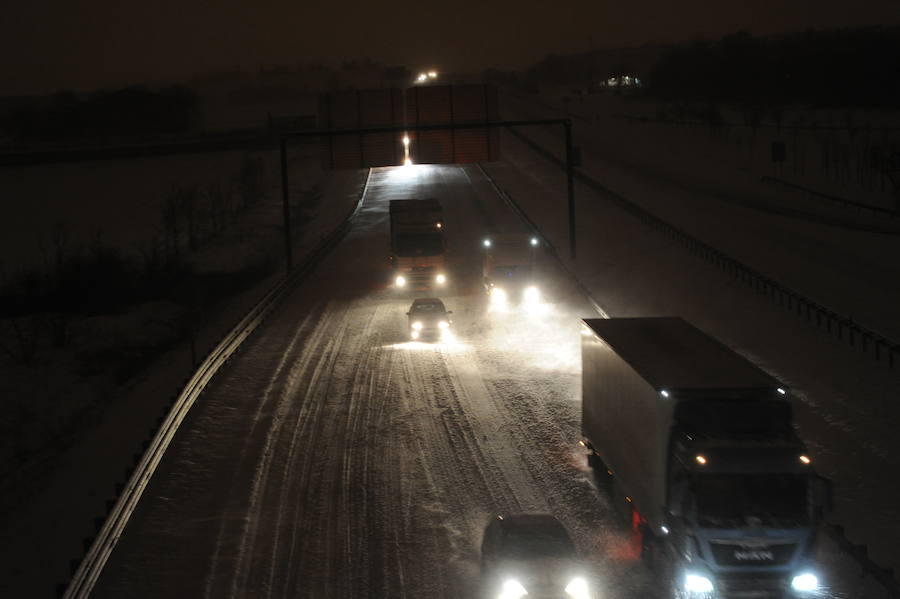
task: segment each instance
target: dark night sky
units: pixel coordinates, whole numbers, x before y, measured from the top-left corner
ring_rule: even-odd
[[[586,50],[592,38],[594,48],[626,46],[691,39],[700,36],[713,38],[742,29],[758,34],[817,28],[900,23],[900,0],[574,0],[558,2],[517,2],[510,0],[474,0],[403,2],[339,1],[154,0],[146,3],[129,0],[31,0],[5,5],[0,23],[0,50],[3,56],[0,74],[0,95],[51,91],[60,88],[87,88],[186,78],[216,70],[320,62],[335,64],[341,60],[368,57],[385,64],[405,64],[413,69],[433,66],[445,69],[479,70],[484,67],[523,67],[551,52],[562,53]]]

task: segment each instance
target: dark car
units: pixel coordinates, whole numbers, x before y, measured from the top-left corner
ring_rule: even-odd
[[[437,298],[419,298],[414,301],[407,313],[410,338],[414,340],[432,338],[440,338],[449,334],[450,326],[452,322],[449,317],[452,311],[448,311],[442,301]]]
[[[488,523],[484,533],[481,552],[482,578],[486,597],[493,599],[592,599],[596,597],[590,591],[585,573],[572,540],[565,528],[556,518],[548,514],[516,514],[505,516],[497,516]]]

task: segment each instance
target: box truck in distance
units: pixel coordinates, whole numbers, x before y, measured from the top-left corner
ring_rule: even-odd
[[[609,491],[613,501],[627,508],[642,537],[643,552],[660,575],[667,598],[814,597],[820,579],[812,560],[818,527],[831,502],[830,482],[814,473],[809,455],[794,430],[786,387],[733,351],[680,318],[623,318],[619,319],[584,319],[582,334],[582,433],[599,485]]]

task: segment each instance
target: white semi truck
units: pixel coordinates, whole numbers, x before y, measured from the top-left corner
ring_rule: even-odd
[[[535,304],[541,300],[540,290],[535,279],[536,252],[539,245],[539,239],[533,235],[513,233],[498,233],[486,237],[483,241],[484,256],[483,261],[483,283],[493,305],[504,305],[508,303]]]
[[[820,579],[812,558],[818,527],[831,503],[830,483],[814,473],[808,451],[794,432],[788,388],[739,355],[680,318],[584,319],[582,333],[582,437],[599,484],[628,515],[645,555],[661,574],[668,598],[813,597]]]

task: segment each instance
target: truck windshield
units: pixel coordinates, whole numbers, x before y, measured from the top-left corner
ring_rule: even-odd
[[[395,247],[395,252],[400,256],[429,256],[442,254],[444,250],[443,236],[439,234],[429,233],[421,233],[417,234],[404,234],[396,236]]]
[[[524,281],[531,278],[531,265],[499,265],[493,267],[491,270],[491,276],[499,281],[506,280]]]
[[[701,525],[720,527],[742,526],[755,522],[772,526],[796,526],[805,524],[807,520],[807,481],[805,476],[798,474],[709,475],[700,475],[695,479],[694,488],[696,494],[699,520]]]

